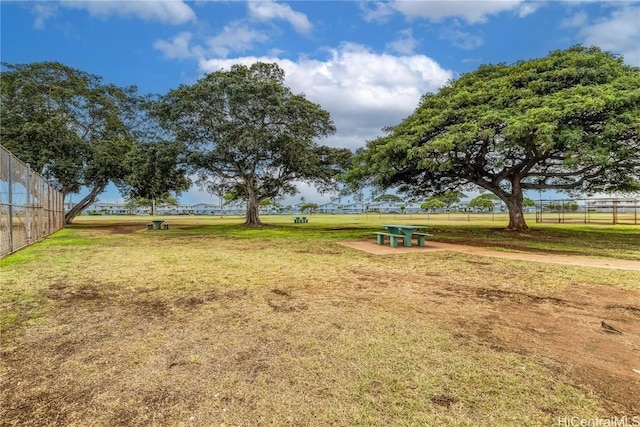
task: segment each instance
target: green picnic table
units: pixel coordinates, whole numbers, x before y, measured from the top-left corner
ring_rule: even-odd
[[[386,231],[382,232],[375,232],[377,239],[377,244],[381,245],[385,245],[385,238],[389,237],[389,243],[391,247],[397,247],[399,238],[403,240],[403,246],[408,247],[412,247],[412,240],[413,236],[416,236],[418,246],[425,246],[426,237],[433,237],[429,233],[417,231],[425,228],[424,226],[408,225],[395,225],[383,225]]]
[[[168,230],[169,226],[170,225],[165,223],[165,220],[159,219],[158,219],[151,220],[151,223],[147,225],[148,230],[149,229],[155,229],[159,230],[163,228]]]

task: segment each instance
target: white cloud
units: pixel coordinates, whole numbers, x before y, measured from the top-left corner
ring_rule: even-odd
[[[195,12],[182,0],[149,1],[139,0],[114,1],[65,0],[59,4],[64,7],[87,10],[92,16],[105,17],[116,15],[124,17],[133,16],[148,21],[157,21],[169,24],[176,25],[196,20]]]
[[[484,38],[479,35],[475,35],[461,30],[460,24],[454,20],[453,24],[442,29],[440,37],[450,40],[454,45],[463,49],[470,50],[480,46],[484,43]]]
[[[312,28],[312,24],[311,23],[305,14],[293,10],[289,5],[278,3],[271,1],[250,1],[247,3],[250,19],[257,21],[270,21],[276,19],[284,20],[288,22],[292,25],[296,32],[305,34],[310,32]]]
[[[397,39],[391,42],[387,43],[387,48],[388,48],[401,54],[409,54],[413,53],[418,45],[418,41],[413,37],[412,29],[411,28],[400,31],[399,36]]]
[[[430,0],[426,1],[396,1],[392,3],[393,7],[408,18],[425,18],[434,21],[439,21],[445,18],[453,17],[457,17],[462,19],[469,23],[481,23],[486,21],[488,16],[500,13],[506,11],[512,11],[519,10],[524,3],[524,0],[509,0],[471,1],[473,0],[461,1]],[[532,11],[536,9],[528,9]]]
[[[207,44],[210,52],[220,56],[225,57],[232,52],[243,52],[252,49],[255,42],[263,42],[269,39],[265,34],[250,28],[246,25],[240,22],[233,22],[223,28],[221,33],[207,40]]]
[[[444,69],[435,61],[425,55],[409,55],[397,56],[375,53],[363,46],[354,44],[344,44],[337,48],[329,50],[329,56],[325,61],[305,58],[295,61],[273,57],[250,57],[202,60],[199,67],[206,73],[228,68],[237,63],[249,65],[258,61],[267,62],[277,62],[286,72],[286,84],[296,93],[304,93],[308,99],[329,111],[337,127],[337,133],[324,143],[335,146],[354,148],[363,146],[365,142],[380,135],[383,127],[397,124],[414,110],[424,93],[437,90],[453,76],[452,72]]]
[[[189,32],[184,32],[179,34],[169,41],[162,40],[158,40],[153,44],[154,48],[162,52],[166,58],[175,59],[194,58],[200,60],[208,56],[217,56],[223,58],[234,52],[243,52],[252,49],[255,43],[263,42],[269,39],[266,35],[250,28],[242,22],[236,21],[224,27],[220,33],[207,39],[204,46],[192,44],[192,34]]]
[[[396,13],[395,8],[391,4],[387,2],[383,2],[361,1],[360,6],[365,21],[370,22],[376,22],[383,23],[387,21],[392,15]]]
[[[522,18],[531,14],[538,10],[538,9],[544,5],[544,1],[538,1],[534,2],[530,2],[522,3],[521,4],[519,8],[518,16]]]
[[[57,9],[54,5],[40,3],[35,5],[31,11],[36,15],[33,26],[36,29],[43,29],[45,25],[46,20],[53,16],[57,13]]]
[[[610,16],[595,23],[584,27],[580,30],[579,35],[584,45],[595,45],[607,51],[618,53],[623,55],[626,63],[640,67],[640,24],[640,7],[623,7],[612,12]]]
[[[193,57],[194,53],[190,47],[190,43],[193,35],[189,32],[183,32],[174,37],[170,42],[159,40],[154,43],[154,48],[161,51],[167,59],[181,59]]]
[[[560,25],[563,28],[578,28],[583,26],[587,24],[589,19],[588,20],[588,16],[585,11],[580,11],[574,15],[561,21]]]

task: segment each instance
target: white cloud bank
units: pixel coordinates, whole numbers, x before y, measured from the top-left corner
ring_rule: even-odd
[[[156,0],[152,1],[138,0],[117,1],[109,0],[96,1],[86,0],[65,0],[58,3],[52,3],[45,6],[37,5],[31,10],[36,16],[34,23],[34,28],[43,28],[46,20],[55,14],[55,8],[60,7],[85,10],[93,17],[107,18],[114,15],[122,17],[133,17],[148,21],[155,21],[172,25],[178,25],[197,20],[196,14],[184,0]]]
[[[424,55],[411,54],[403,55],[379,54],[359,44],[345,43],[335,48],[327,49],[326,59],[301,58],[296,61],[277,57],[259,57],[251,56],[228,58],[209,58],[203,55],[199,59],[199,69],[205,73],[230,69],[233,64],[251,65],[257,61],[278,63],[285,71],[285,85],[291,88],[294,93],[304,93],[306,98],[330,112],[337,129],[336,135],[320,142],[327,145],[352,149],[363,147],[367,141],[381,135],[383,127],[397,124],[414,111],[423,93],[436,91],[454,76],[452,71],[444,69],[434,60]],[[201,50],[188,46],[187,36],[176,37],[171,45],[174,50],[164,49],[165,53],[172,52],[176,57],[201,54]],[[321,195],[311,186],[298,182],[299,195],[285,199],[285,204],[294,204],[301,195],[312,201],[328,201],[328,195]],[[190,200],[211,202],[212,196],[194,187],[187,194]]]
[[[250,1],[247,3],[250,19],[262,22],[276,20],[283,20],[290,23],[296,32],[304,34],[311,32],[313,26],[305,14],[293,10],[288,4],[278,3],[271,1]]]
[[[310,101],[317,103],[330,112],[338,132],[325,143],[330,145],[351,148],[362,147],[366,141],[380,135],[383,127],[397,124],[414,110],[424,93],[436,91],[453,77],[453,72],[444,69],[432,59],[423,55],[395,55],[374,53],[362,45],[347,43],[329,51],[327,59],[322,60],[302,58],[296,61],[274,57],[246,57],[223,59],[200,59],[200,69],[204,72],[212,72],[228,68],[237,63],[249,65],[258,61],[267,62],[276,62],[286,71],[285,84],[296,93],[304,93]]]
[[[613,11],[609,16],[592,24],[585,25],[579,32],[579,37],[584,45],[596,45],[606,51],[612,51],[623,55],[626,63],[640,67],[640,7],[625,6]],[[583,16],[578,16],[575,21],[581,24],[585,20]]]
[[[440,21],[446,18],[459,18],[469,23],[485,23],[489,16],[508,11],[517,11],[519,16],[522,17],[534,12],[539,7],[532,3],[526,3],[522,0],[488,0],[483,1],[471,0],[462,1],[440,0],[424,0],[422,1],[406,1],[376,2],[366,3],[362,6],[365,19],[369,21],[376,21],[383,22],[395,13],[401,13],[408,19],[424,18],[433,21]]]

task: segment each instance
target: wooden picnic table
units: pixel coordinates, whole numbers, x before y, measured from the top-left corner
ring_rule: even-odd
[[[393,225],[383,225],[386,231],[384,232],[375,232],[378,244],[383,245],[384,243],[385,237],[389,237],[390,246],[394,247],[398,247],[398,240],[402,238],[404,247],[412,247],[412,240],[413,236],[416,236],[418,246],[425,246],[425,238],[432,235],[428,233],[417,231],[425,228],[424,226],[391,224]]]

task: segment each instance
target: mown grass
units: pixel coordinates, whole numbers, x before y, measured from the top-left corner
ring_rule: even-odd
[[[489,289],[539,297],[556,297],[570,287],[627,289],[638,302],[639,273],[620,271],[602,272],[596,269],[493,259],[478,261],[472,256],[445,252],[376,256],[339,246],[337,240],[372,239],[370,232],[388,221],[372,218],[312,216],[310,224],[293,225],[291,218],[267,217],[268,226],[252,229],[240,226],[239,218],[168,218],[171,230],[147,231],[142,218],[80,218],[77,224],[0,261],[0,307],[2,314],[3,380],[1,417],[7,425],[475,425],[550,425],[563,416],[590,418],[626,408],[624,402],[606,402],[591,387],[538,355],[506,350],[465,326],[496,315],[494,305],[476,297]],[[593,227],[596,240],[610,256],[634,256],[639,246],[627,239],[627,231]],[[465,226],[430,222],[429,226],[442,240],[463,242],[486,234],[496,225]],[[582,231],[545,227],[545,233],[528,239],[558,248],[559,242],[579,252]],[[495,234],[485,240],[492,245],[501,238]],[[621,242],[631,242],[620,251]]]
[[[435,215],[387,215],[367,214],[363,215],[309,215],[310,222],[306,224],[293,224],[293,216],[285,215],[262,216],[265,227],[248,228],[241,225],[242,217],[167,217],[168,222],[178,226],[181,234],[243,237],[276,238],[303,240],[350,240],[368,238],[370,232],[379,231],[383,224],[395,223],[420,225],[428,228],[434,235],[433,240],[454,243],[533,251],[568,252],[580,255],[640,260],[640,225],[535,223],[535,217],[530,215],[527,220],[531,228],[526,234],[504,230],[509,219],[503,214],[494,216],[495,220],[476,220],[468,222],[465,214]],[[87,226],[92,227],[99,226],[105,221],[100,217],[83,217],[81,227]],[[144,221],[141,217],[118,217],[116,221],[124,225]]]

